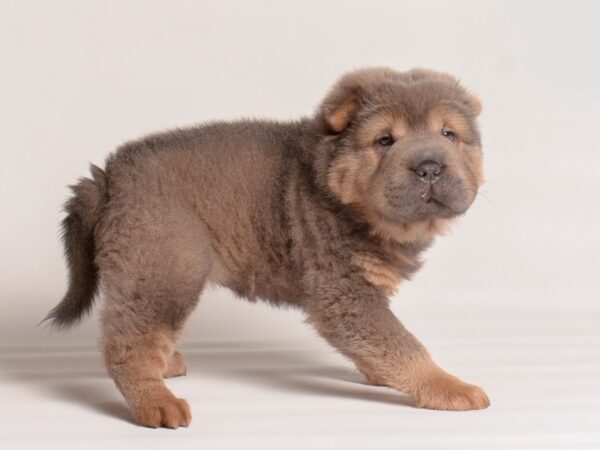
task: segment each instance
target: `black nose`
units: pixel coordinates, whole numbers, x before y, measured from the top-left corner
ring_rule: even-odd
[[[440,175],[442,171],[442,167],[437,163],[433,161],[426,161],[421,164],[414,170],[418,177],[423,181],[428,182],[433,184],[438,180]]]

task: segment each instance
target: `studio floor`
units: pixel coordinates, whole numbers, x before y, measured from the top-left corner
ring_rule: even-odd
[[[564,310],[526,313],[517,308],[500,308],[492,312],[476,307],[467,307],[471,312],[465,320],[465,308],[448,307],[444,310],[412,312],[412,321],[440,365],[464,379],[484,386],[493,403],[487,411],[447,412],[413,409],[409,399],[392,389],[367,386],[352,365],[311,334],[301,339],[186,340],[180,346],[188,361],[188,375],[166,382],[178,396],[188,398],[194,414],[190,428],[175,430],[142,428],[133,424],[125,402],[104,371],[99,352],[93,344],[70,342],[3,346],[0,355],[0,430],[0,447],[4,450],[44,449],[117,449],[121,448],[234,449],[552,449],[600,449],[600,331],[597,314],[570,314]],[[298,313],[280,311],[292,323],[300,322]]]

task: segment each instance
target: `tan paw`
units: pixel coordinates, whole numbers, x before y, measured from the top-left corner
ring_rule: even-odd
[[[163,374],[163,378],[169,378],[178,376],[182,376],[186,375],[187,371],[187,367],[183,355],[178,351],[174,351],[172,355],[168,358],[167,362],[167,366]]]
[[[163,427],[175,429],[179,427],[187,427],[191,421],[191,412],[188,404],[184,399],[180,399],[173,397],[167,397],[152,401],[145,402],[143,406],[135,408],[134,413],[134,420],[140,425],[153,428]]]
[[[491,404],[486,394],[480,387],[466,383],[457,378],[442,371],[434,375],[421,385],[413,396],[418,407],[429,409],[463,411],[468,410],[485,409]]]

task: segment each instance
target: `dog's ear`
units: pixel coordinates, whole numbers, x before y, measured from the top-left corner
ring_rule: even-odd
[[[358,95],[351,94],[345,101],[338,105],[331,105],[330,111],[324,110],[324,117],[328,126],[331,131],[338,133],[345,129],[352,119],[359,106],[359,99]]]
[[[471,93],[467,93],[467,103],[474,115],[476,117],[480,115],[482,111],[482,103],[479,98],[475,95]]]
[[[320,106],[317,114],[320,118],[324,131],[332,133],[340,133],[351,123],[363,103],[368,97],[370,90],[387,79],[397,77],[397,73],[390,69],[386,68],[370,68],[353,71],[342,76],[333,87],[323,101]]]

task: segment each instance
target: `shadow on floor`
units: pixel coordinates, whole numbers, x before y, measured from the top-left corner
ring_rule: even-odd
[[[360,374],[352,370],[351,363],[334,365],[324,360],[323,355],[306,350],[269,350],[265,344],[230,343],[188,344],[182,349],[188,365],[188,382],[196,378],[198,382],[210,383],[210,379],[202,381],[202,377],[215,378],[256,385],[266,388],[308,395],[334,397],[400,405],[410,405],[408,398],[400,393],[390,389],[367,386]],[[54,399],[77,404],[108,416],[131,422],[131,415],[126,403],[102,367],[100,352],[75,346],[71,348],[53,349],[46,354],[38,348],[32,350],[23,348],[0,352],[0,379],[13,384],[35,389]],[[185,397],[185,392],[177,393]]]
[[[288,350],[231,350],[223,352],[212,352],[188,350],[183,352],[188,366],[188,374],[201,373],[215,377],[239,381],[241,383],[250,383],[272,389],[314,395],[345,398],[408,406],[412,405],[408,397],[392,389],[367,385],[362,375],[355,370],[349,361],[346,366],[335,365],[323,360],[323,356],[309,351]]]

